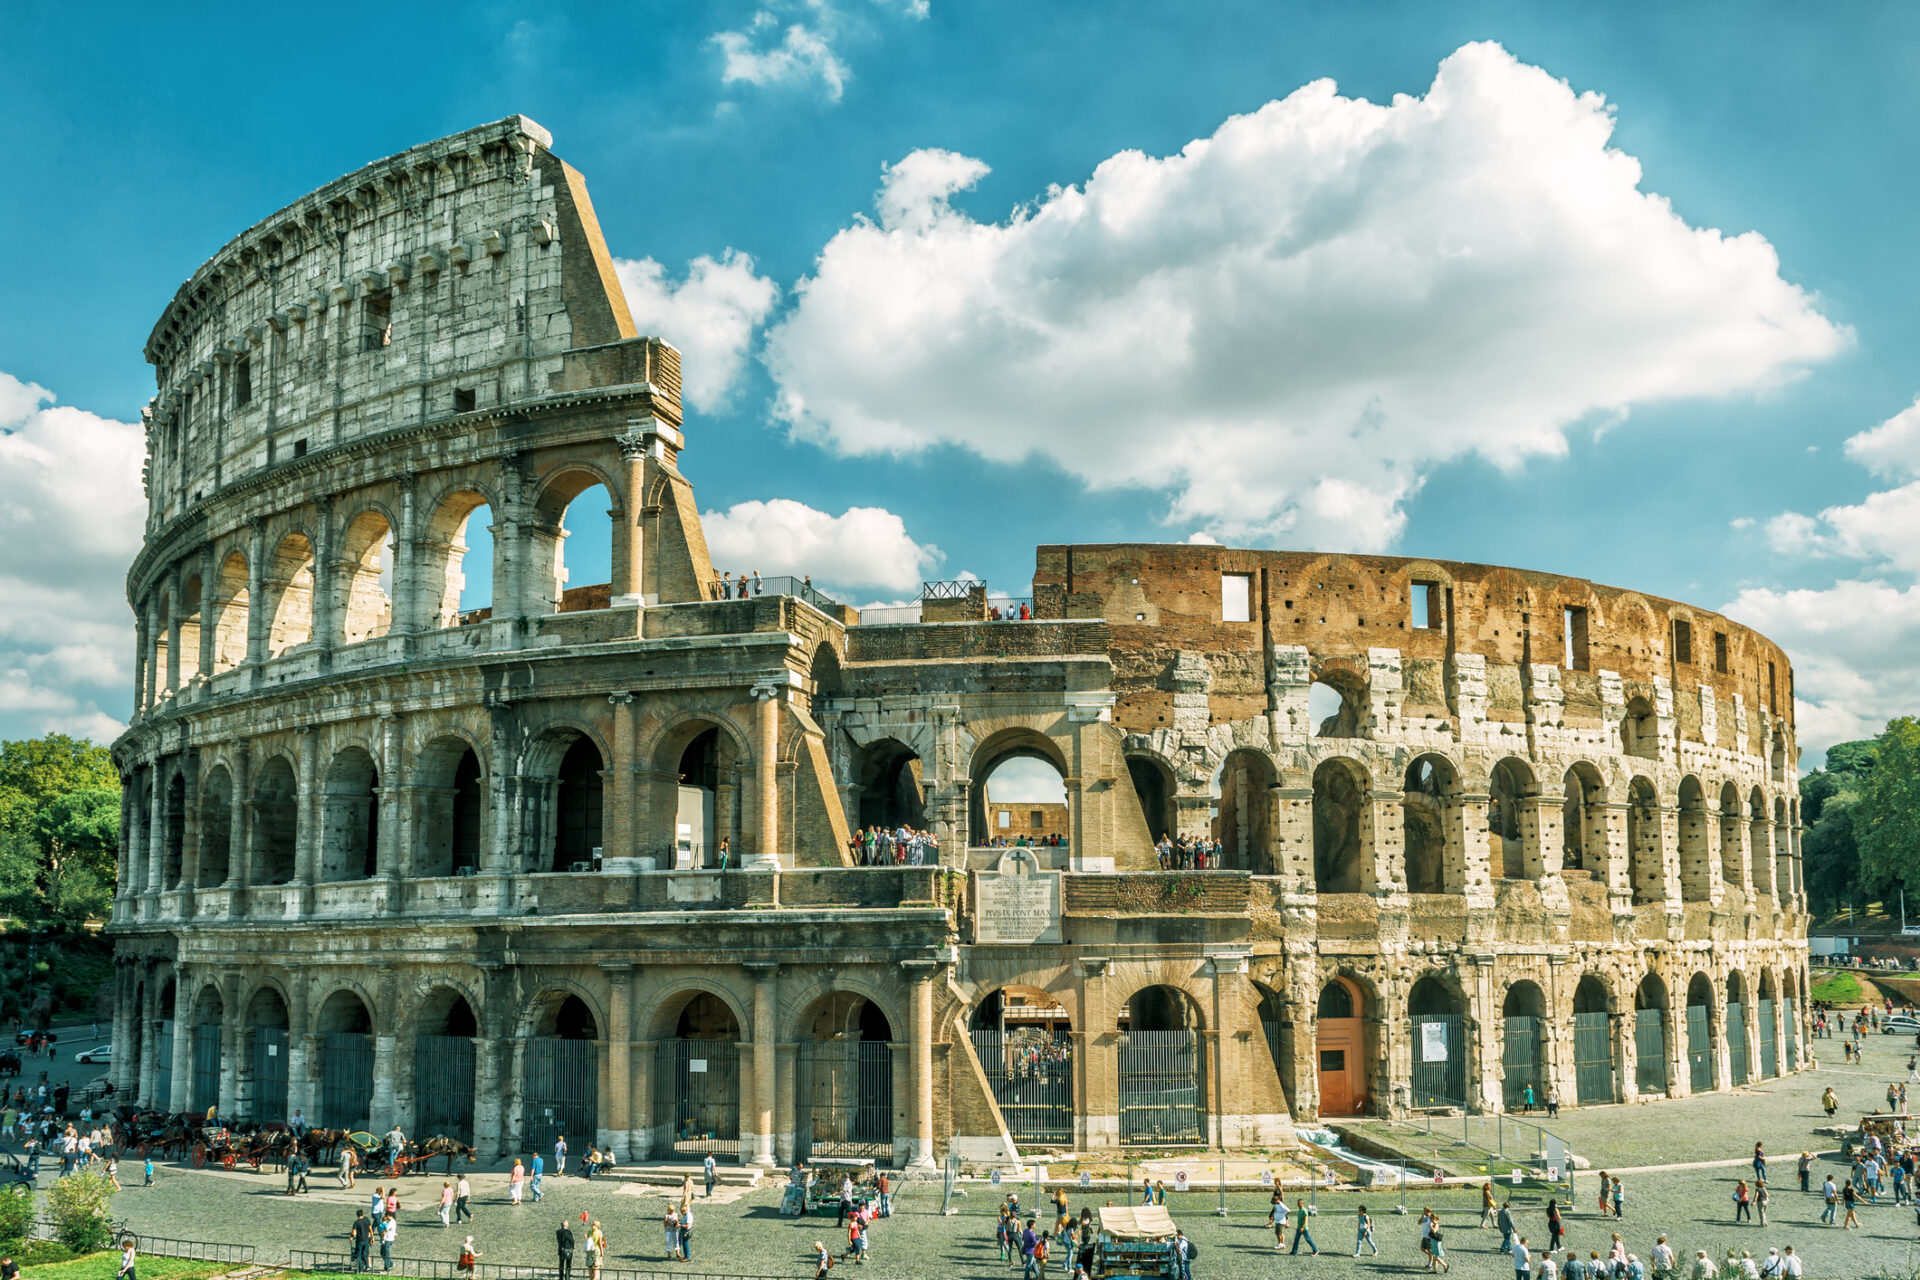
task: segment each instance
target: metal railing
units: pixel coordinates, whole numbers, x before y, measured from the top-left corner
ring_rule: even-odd
[[[922,620],[922,606],[918,603],[908,605],[863,607],[859,611],[861,625],[908,625],[919,624]]]
[[[1565,1139],[1541,1126],[1508,1113],[1475,1114],[1463,1113],[1458,1116],[1410,1115],[1403,1118],[1373,1118],[1358,1125],[1362,1132],[1376,1125],[1394,1139],[1394,1145],[1413,1157],[1472,1176],[1510,1177],[1516,1169],[1526,1181],[1545,1181],[1571,1189],[1573,1172],[1570,1148]]]
[[[248,1265],[255,1260],[255,1246],[248,1244],[185,1240],[149,1235],[117,1226],[112,1233],[113,1244],[116,1248],[122,1239],[130,1238],[134,1241],[137,1252],[148,1256],[227,1264]],[[49,1220],[37,1219],[32,1224],[32,1236],[37,1239],[50,1240],[55,1238],[56,1224]]]
[[[750,572],[746,579],[745,595],[741,594],[740,575],[734,574],[722,579],[716,577],[716,583],[724,583],[725,591],[721,599],[741,599],[763,596],[790,596],[804,601],[825,612],[838,608],[840,603],[816,588],[807,577],[798,578],[788,575],[771,575],[756,579]]]
[[[477,1263],[471,1271],[460,1270],[457,1261],[394,1257],[389,1272],[376,1249],[371,1252],[368,1270],[420,1280],[517,1280],[550,1280],[559,1274],[554,1266]],[[758,1275],[733,1271],[721,1273],[621,1268],[604,1266],[598,1271],[602,1280],[707,1280],[791,1280],[791,1276]],[[290,1250],[288,1265],[291,1270],[334,1273],[353,1272],[353,1259],[349,1253],[302,1250]],[[585,1275],[584,1251],[577,1254],[576,1274]]]

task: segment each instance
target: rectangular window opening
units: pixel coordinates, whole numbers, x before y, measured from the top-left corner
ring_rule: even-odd
[[[997,812],[997,824],[1000,829],[1010,829],[1012,824],[1011,811],[1002,810]]]
[[[308,441],[303,438],[294,441],[293,448],[293,456],[297,458],[305,456],[308,449]]]
[[[1414,629],[1427,630],[1442,630],[1443,614],[1441,603],[1441,585],[1435,582],[1417,580],[1411,583],[1410,600],[1410,624]]]
[[[476,407],[476,391],[471,388],[462,388],[456,387],[453,392],[453,407],[455,413],[472,412]]]
[[[1030,810],[1030,825],[1037,833],[1044,825],[1045,818],[1043,810]]]
[[[380,351],[390,345],[392,333],[390,293],[368,293],[360,301],[361,319],[362,351],[369,353]]]
[[[1691,629],[1689,621],[1674,619],[1672,624],[1674,660],[1678,663],[1691,665],[1693,659],[1691,649]]]
[[[252,402],[253,395],[251,380],[251,366],[250,357],[242,357],[233,365],[233,402],[236,409],[243,408]]]
[[[1714,636],[1714,668],[1717,673],[1727,674],[1729,670],[1728,645],[1727,635],[1723,632],[1716,632]]]
[[[1563,610],[1563,661],[1566,669],[1584,671],[1589,669],[1588,611],[1585,607],[1569,606]]]
[[[1768,665],[1768,710],[1776,715],[1778,710],[1776,688],[1776,664],[1770,661]]]
[[[1251,621],[1251,574],[1228,573],[1222,575],[1222,621]]]

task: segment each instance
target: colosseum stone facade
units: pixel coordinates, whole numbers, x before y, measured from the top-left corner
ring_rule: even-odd
[[[581,177],[552,154],[546,132],[518,116],[410,150],[333,182],[236,237],[178,290],[145,349],[161,388],[148,413],[148,537],[127,581],[138,624],[136,715],[114,750],[124,780],[113,1073],[146,1106],[467,1137],[489,1155],[548,1144],[562,1130],[632,1160],[711,1150],[754,1164],[838,1152],[923,1164],[950,1148],[984,1161],[1021,1147],[1284,1146],[1296,1121],[1435,1106],[1506,1107],[1529,1082],[1574,1106],[1676,1097],[1793,1070],[1806,1054],[1806,973],[1790,668],[1775,645],[1707,610],[1547,573],[1413,559],[1136,544],[1039,548],[1027,621],[991,621],[979,588],[930,586],[916,622],[880,621],[780,579],[744,596],[719,589],[686,475],[677,351],[634,330]],[[1015,757],[1051,764],[1066,794],[1060,845],[992,848],[986,779]],[[611,583],[567,583],[565,512],[589,490],[608,495]],[[879,823],[932,830],[939,848],[927,865],[852,866],[850,830]],[[1154,843],[1163,835],[1218,838],[1217,867],[1161,870]],[[491,530],[491,607],[461,611],[472,533]]]

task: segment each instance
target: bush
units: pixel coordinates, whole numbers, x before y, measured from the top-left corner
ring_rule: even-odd
[[[10,1189],[0,1190],[0,1245],[17,1246],[26,1239],[34,1217],[35,1209],[35,1198],[31,1191],[25,1195],[12,1194]]]
[[[47,1191],[48,1205],[54,1222],[56,1239],[77,1253],[104,1250],[112,1245],[112,1226],[108,1211],[112,1189],[103,1174],[82,1173],[56,1180]]]

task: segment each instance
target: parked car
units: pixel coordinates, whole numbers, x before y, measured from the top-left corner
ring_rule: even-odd
[[[74,1056],[78,1063],[111,1064],[111,1044],[103,1044],[90,1049],[81,1051]]]
[[[1920,1018],[1904,1015],[1896,1015],[1882,1020],[1881,1029],[1883,1034],[1896,1034],[1913,1035],[1920,1034]]]

